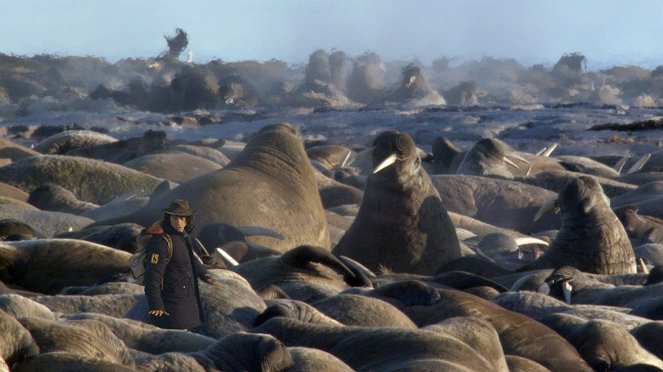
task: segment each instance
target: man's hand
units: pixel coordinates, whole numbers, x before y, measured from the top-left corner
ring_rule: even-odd
[[[148,314],[159,317],[162,316],[169,316],[169,313],[162,309],[158,310],[152,310],[148,311]]]

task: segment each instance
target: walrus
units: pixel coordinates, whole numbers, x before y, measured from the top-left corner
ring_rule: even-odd
[[[645,215],[640,215],[637,208],[632,205],[626,205],[626,206],[615,209],[615,213],[623,225],[631,240],[634,247],[642,244],[653,243],[663,243],[663,220],[656,217]]]
[[[557,157],[564,169],[604,178],[617,178],[621,174],[614,169],[604,164],[590,158],[583,156],[562,155]]]
[[[248,240],[284,252],[301,244],[310,244],[329,249],[330,244],[325,215],[311,164],[306,155],[298,130],[290,124],[267,125],[253,136],[242,151],[225,167],[181,184],[177,188],[153,198],[142,208],[126,216],[104,221],[99,221],[95,224],[112,224],[122,222],[133,222],[147,227],[162,215],[161,211],[174,199],[186,199],[195,212],[194,224],[199,227],[214,223],[224,223],[234,226],[260,226],[281,234],[285,239],[280,240],[259,236],[250,236]],[[200,239],[206,247],[216,247],[217,241]]]
[[[42,210],[59,212],[82,215],[89,211],[93,210],[99,207],[98,205],[91,203],[78,200],[74,193],[58,185],[49,183],[44,183],[33,190],[29,193],[28,203]]]
[[[567,184],[559,194],[554,204],[555,208],[561,214],[561,227],[557,235],[544,254],[533,262],[518,269],[524,271],[548,268],[559,268],[566,265],[572,266],[584,272],[603,274],[624,274],[637,272],[634,253],[628,236],[624,228],[610,207],[610,203],[601,186],[593,176],[580,176]]]
[[[534,361],[530,359],[513,355],[505,355],[505,359],[507,363],[508,369],[510,371],[517,371],[540,372],[546,372],[551,370]]]
[[[0,360],[3,360],[10,365],[18,361],[32,357],[39,353],[39,347],[28,330],[21,325],[13,316],[0,309],[0,328],[3,332],[3,338],[0,344]],[[2,369],[0,363],[0,371]]]
[[[312,305],[326,315],[348,326],[385,327],[394,327],[414,329],[418,327],[407,316],[392,305],[387,302],[372,297],[341,293],[341,294],[314,302]]]
[[[128,372],[133,372],[137,370],[134,366],[128,367],[117,363],[113,363],[96,357],[86,356],[69,352],[62,351],[43,352],[34,357],[18,363],[14,365],[12,371],[17,372],[28,372],[44,370],[67,371],[105,371]]]
[[[489,321],[476,317],[458,317],[447,319],[438,323],[422,327],[425,330],[436,332],[454,337],[479,350],[483,358],[493,363],[495,371],[508,371],[504,353],[498,334],[495,328]]]
[[[66,155],[102,160],[115,163],[120,164],[148,153],[166,148],[168,141],[166,133],[160,130],[150,130],[145,131],[142,136],[129,138],[113,142],[86,147],[81,147],[69,150]]]
[[[342,327],[342,323],[327,315],[311,305],[301,301],[288,299],[279,299],[271,304],[255,319],[254,326],[258,326],[275,317],[283,317],[297,320],[309,323],[320,324]]]
[[[456,172],[458,174],[499,177],[507,179],[512,179],[514,175],[511,169],[516,170],[519,166],[508,156],[513,153],[511,147],[499,139],[491,138],[485,138],[476,142],[472,148],[467,151]]]
[[[9,184],[0,181],[0,195],[18,200],[26,203],[29,197],[29,193],[25,192],[18,188]]]
[[[136,190],[132,192],[126,193],[117,197],[107,204],[102,205],[95,209],[85,212],[83,216],[97,221],[120,217],[136,211],[146,205],[150,198],[168,189],[170,190],[178,185],[170,181],[164,180],[154,191],[148,198],[142,190]]]
[[[0,168],[0,180],[15,186],[27,192],[31,191],[48,182],[58,185],[74,193],[79,200],[98,204],[104,204],[121,194],[138,189],[153,191],[163,180],[123,166],[98,160],[66,155],[43,155],[20,160]]]
[[[255,87],[250,82],[240,75],[233,73],[221,77],[218,82],[219,87],[218,92],[222,107],[254,107],[261,106],[263,103]]]
[[[261,257],[274,256],[280,255],[281,252],[262,245],[253,243],[247,240],[247,237],[258,235],[268,236],[274,239],[282,240],[283,236],[273,231],[255,226],[244,226],[236,227],[223,223],[218,224],[209,224],[201,229],[198,238],[205,241],[217,241],[217,249],[211,249],[203,259],[206,264],[211,267],[224,269],[236,264],[228,259],[223,253],[228,255],[237,262],[242,262]]]
[[[336,180],[329,177],[317,170],[315,170],[315,175],[318,186],[321,199],[324,208],[327,209],[343,205],[356,204],[360,202],[363,196],[362,192],[360,189]]]
[[[169,152],[157,152],[146,154],[123,163],[122,165],[135,170],[160,178],[172,181],[178,183],[182,183],[209,172],[222,168],[222,166],[210,160],[184,152],[176,151]]]
[[[496,226],[518,231],[523,234],[530,234],[541,231],[559,229],[560,224],[559,219],[552,215],[544,215],[538,220],[532,221],[538,210],[557,195],[553,192],[542,188],[511,180],[483,176],[463,175],[432,175],[431,179],[454,223],[458,227],[458,221],[450,214],[454,212]],[[485,235],[470,228],[464,227],[480,235]]]
[[[14,162],[23,159],[36,156],[40,156],[42,154],[37,151],[13,142],[3,138],[0,138],[0,158],[5,158],[9,159]]]
[[[68,151],[81,148],[87,148],[109,143],[113,143],[118,141],[117,139],[109,135],[93,131],[85,130],[66,130],[66,131],[54,134],[44,139],[34,146],[34,150],[44,154],[56,155],[57,154],[66,154]]]
[[[155,152],[155,154],[164,153],[175,153],[173,152],[185,153],[211,161],[223,167],[230,163],[230,159],[225,154],[221,152],[219,148],[226,145],[227,140],[219,139],[213,143],[207,144],[204,142],[200,143],[194,142],[180,143],[171,145],[167,149]]]
[[[429,306],[438,302],[440,298],[439,294],[433,284],[429,284],[419,279],[393,279],[393,280],[376,284],[376,288],[353,288],[345,290],[342,294],[360,294],[364,296],[376,298],[389,303],[402,311],[405,307],[418,306]],[[378,278],[373,278],[376,279],[383,280]]]
[[[587,371],[591,370],[585,363],[574,348],[557,334],[542,324],[526,316],[505,309],[498,305],[468,293],[451,289],[437,289],[439,296],[437,302],[429,305],[421,306],[402,306],[398,308],[411,318],[420,327],[437,323],[445,319],[462,316],[468,316],[480,318],[489,321],[497,331],[505,354],[511,354],[531,359],[549,368],[564,370]]]
[[[534,175],[526,176],[517,176],[513,180],[529,185],[536,186],[558,193],[562,191],[566,185],[575,179],[580,176],[587,176],[587,174],[565,170],[551,170],[538,173]],[[619,197],[623,194],[627,194],[637,189],[635,185],[622,182],[609,178],[592,175],[598,182],[601,186],[605,195],[610,198]]]
[[[52,294],[56,293],[67,286],[78,285],[92,285],[102,281],[107,281],[120,274],[129,272],[128,262],[130,257],[129,253],[86,241],[70,239],[41,239],[16,242],[0,242],[0,280],[6,283],[16,285],[36,292]]]
[[[52,321],[37,318],[21,318],[21,324],[28,329],[39,346],[41,353],[60,351],[68,352],[85,357],[91,357],[133,368],[134,362],[126,345],[112,333],[109,327],[99,321],[93,320]]]
[[[639,341],[640,345],[659,358],[663,360],[663,344],[659,341],[658,337],[663,331],[663,322],[659,321],[651,321],[634,328],[629,332]]]
[[[321,145],[308,148],[306,151],[309,159],[319,162],[322,166],[328,170],[335,168],[343,168],[349,163],[352,157],[356,157],[356,153],[348,147],[340,145]]]
[[[454,144],[447,137],[436,137],[433,142],[432,147],[432,152],[433,156],[431,160],[432,166],[429,172],[431,174],[452,174],[456,172],[457,164],[451,164],[455,162],[457,163],[461,160],[455,160],[457,157],[462,159],[464,152]]]
[[[403,67],[401,71],[401,82],[399,87],[387,94],[384,101],[389,102],[401,103],[408,107],[413,107],[437,105],[446,105],[446,101],[438,91],[428,86],[427,80],[421,67],[412,63],[407,66]]]
[[[368,177],[359,211],[351,226],[333,249],[333,253],[340,256],[347,256],[358,261],[373,271],[384,266],[392,271],[414,273],[430,275],[435,273],[442,265],[461,256],[460,244],[453,224],[429,176],[421,166],[421,160],[417,147],[409,135],[395,131],[386,131],[377,136],[373,142],[372,154],[374,171]]]
[[[523,291],[512,291],[500,294],[490,300],[508,310],[520,313],[539,321],[554,314],[563,314],[570,315],[585,320],[607,320],[618,324],[630,330],[651,321],[650,319],[626,313],[629,309],[622,308],[614,306],[600,306],[570,305],[546,294],[525,290]]]
[[[315,371],[320,372],[352,372],[353,369],[336,357],[329,353],[315,348],[299,347],[287,347],[292,357],[293,363],[293,367],[289,368],[288,371],[295,372]]]
[[[56,234],[82,228],[93,222],[92,219],[72,214],[59,212],[43,211],[25,202],[21,202],[15,199],[0,196],[0,219],[6,222],[0,230],[6,238],[12,235],[12,231],[18,233],[13,237],[19,239],[5,239],[8,240],[23,240],[34,236],[38,238],[50,237]],[[27,228],[18,225],[25,225],[30,226]],[[28,232],[32,230],[34,234]],[[10,221],[18,221],[18,223]]]
[[[180,330],[162,329],[152,325],[134,320],[114,317],[102,314],[87,312],[79,312],[65,316],[67,320],[93,320],[98,321],[108,326],[115,335],[126,345],[132,349],[148,353],[157,354],[171,352],[192,352],[202,350],[210,346],[216,342],[216,339],[192,332],[188,332]]]
[[[354,272],[335,256],[323,248],[312,246],[298,246],[279,256],[273,256],[258,258],[242,263],[231,269],[245,278],[255,290],[260,290],[270,285],[276,285],[292,298],[309,302],[335,294],[351,285],[361,285],[366,283],[358,282]]]
[[[56,316],[48,307],[22,295],[16,294],[4,294],[0,296],[0,309],[11,315],[15,318],[18,319],[26,317],[33,318],[41,318],[49,320],[55,320]]]
[[[254,332],[271,334],[289,346],[302,346],[315,348],[331,353],[356,370],[454,370],[495,371],[493,361],[488,361],[482,356],[481,351],[455,337],[443,333],[417,329],[358,327],[344,327],[307,323],[288,318],[276,317],[253,329]],[[416,367],[411,366],[416,362]]]
[[[14,219],[2,219],[0,222],[0,241],[8,241],[29,240],[46,237],[44,233],[39,231],[27,223]]]
[[[115,317],[123,317],[145,295],[141,293],[139,294],[110,294],[88,295],[75,295],[39,296],[32,298],[37,302],[47,307],[54,312],[69,314],[79,312],[89,312],[108,315]]]
[[[91,242],[114,248],[131,253],[135,252],[138,246],[138,242],[137,238],[144,227],[131,223],[124,224],[118,224],[110,226],[99,226],[68,232],[58,234],[53,238],[74,239],[85,240]]]
[[[623,327],[615,323],[605,320],[584,320],[566,316],[550,317],[546,320],[550,327],[574,345],[585,361],[595,370],[599,371],[624,369],[637,371],[658,370],[663,370],[663,362],[639,344],[638,340]]]
[[[218,341],[204,350],[189,354],[208,370],[233,371],[283,371],[293,366],[292,358],[285,344],[271,335],[255,333],[238,332],[219,339]]]
[[[625,307],[633,309],[639,305],[641,306],[650,301],[655,301],[659,302],[661,299],[660,292],[663,287],[661,283],[646,285],[615,285],[599,281],[600,277],[598,278],[585,274],[570,266],[565,266],[554,271],[546,280],[550,288],[550,295],[560,299],[564,299],[567,303],[580,304],[595,304]],[[633,314],[643,316],[637,312],[632,311]],[[647,281],[646,277],[642,281]]]

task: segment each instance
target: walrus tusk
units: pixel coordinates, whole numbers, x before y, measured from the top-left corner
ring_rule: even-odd
[[[516,159],[524,162],[528,163],[530,162],[521,156],[515,153],[512,153],[510,156]]]
[[[519,155],[514,153],[513,152],[510,156],[515,159],[523,162],[529,165],[526,173],[526,177],[530,173],[532,166],[531,162]],[[507,156],[506,155],[502,158],[506,163],[516,168],[516,169],[520,169],[520,167],[512,160]]]
[[[204,263],[200,257],[199,257],[197,253],[193,252],[193,255],[198,261],[201,265],[204,265]]]
[[[640,158],[626,173],[628,175],[636,172],[642,169],[642,168],[646,162],[650,159],[651,155],[652,154],[648,153]]]
[[[517,245],[519,246],[531,244],[535,244],[548,246],[550,244],[549,243],[543,240],[537,238],[531,237],[522,237],[520,238],[516,238],[514,239]]]
[[[628,160],[630,158],[625,156],[626,157],[622,157],[613,167],[614,170],[619,174],[621,174],[624,166]]]
[[[338,166],[340,168],[345,168],[348,163],[349,160],[352,153],[351,149],[350,151],[349,149],[346,155],[342,161]]]
[[[139,188],[124,193],[116,196],[111,200],[108,204],[115,202],[118,202],[131,200],[143,194],[144,194],[145,190],[141,188]]]
[[[517,169],[519,169],[519,166],[508,157],[506,156],[504,156],[503,159],[504,162],[512,166]]]
[[[568,281],[566,281],[562,284],[564,297],[566,303],[569,304],[571,304],[571,300],[572,286]]]
[[[547,212],[555,208],[556,199],[553,199],[541,206],[539,210],[536,213],[533,218],[533,221],[537,221]]]
[[[284,240],[284,237],[280,234],[270,229],[257,226],[241,226],[236,228],[246,236],[254,236],[258,235],[276,238],[276,239],[280,240]]]
[[[343,255],[342,255],[340,256],[339,256],[343,262],[352,267],[363,273],[366,276],[370,278],[375,278],[376,276],[372,271],[357,261],[353,259]]]
[[[534,244],[539,245],[549,246],[549,243],[543,240],[537,238],[531,237],[522,237],[520,238],[515,238],[514,240],[518,247],[518,258],[520,261],[523,257],[523,253],[520,247],[526,245]],[[535,259],[538,258],[538,248],[534,248]]]
[[[238,266],[239,264],[235,259],[222,249],[219,247],[217,247],[216,250],[231,266]]]
[[[649,269],[645,263],[643,259],[643,258],[640,257],[638,260],[638,262],[640,266],[643,273],[648,274],[649,274]]]
[[[193,239],[195,244],[197,244],[199,248],[203,251],[204,255],[208,256],[209,254],[208,250],[206,248],[202,242],[196,237]]]
[[[534,155],[540,156],[549,157],[554,150],[558,147],[558,143],[554,143],[549,146],[545,147]]]
[[[393,164],[397,161],[398,158],[396,154],[391,154],[384,160],[373,170],[373,174],[374,174],[387,167]]]
[[[532,168],[532,163],[526,159],[517,155],[511,155],[515,158],[519,160],[528,164],[528,166],[525,176],[529,176],[530,173]]]
[[[558,146],[558,144],[557,143],[553,143],[542,155],[542,156],[549,157],[552,153]]]

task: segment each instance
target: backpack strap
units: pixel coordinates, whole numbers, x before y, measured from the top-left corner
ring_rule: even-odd
[[[158,235],[162,237],[166,241],[168,249],[167,257],[166,258],[166,262],[169,262],[172,257],[173,249],[173,245],[172,240],[168,234],[164,230],[161,226],[161,220],[157,220],[149,227],[144,230],[146,232],[153,235]]]
[[[161,233],[163,234],[158,234],[166,241],[167,245],[168,251],[166,259],[166,263],[168,263],[172,257],[173,249],[173,245],[171,237],[167,234],[165,233]]]

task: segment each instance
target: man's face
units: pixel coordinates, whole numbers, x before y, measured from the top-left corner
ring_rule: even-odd
[[[184,216],[170,215],[170,223],[173,228],[178,232],[183,232],[186,225],[186,219]]]

